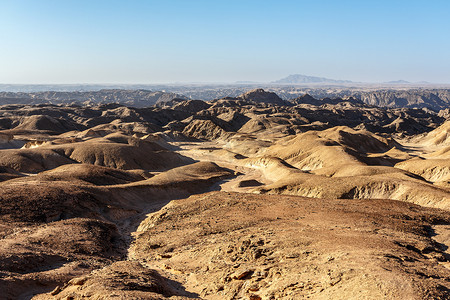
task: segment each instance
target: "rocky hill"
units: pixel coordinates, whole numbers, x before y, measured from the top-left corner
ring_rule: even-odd
[[[231,97],[224,98],[224,99],[229,100],[233,99],[235,100],[239,100],[250,103],[258,104],[265,103],[275,105],[289,105],[289,103],[283,100],[276,94],[272,92],[268,92],[262,89],[254,89],[242,94],[235,98]]]
[[[423,108],[386,108],[370,105],[351,97],[317,99],[307,94],[287,103],[272,92],[257,89],[235,96],[206,101],[177,98],[146,107],[134,107],[116,103],[82,105],[78,104],[7,104],[0,107],[0,298],[7,299],[281,299],[450,299],[450,238],[450,128],[446,113]],[[129,91],[107,91],[105,95],[127,96]],[[145,91],[136,91],[130,101],[138,101],[139,95],[150,95]]]

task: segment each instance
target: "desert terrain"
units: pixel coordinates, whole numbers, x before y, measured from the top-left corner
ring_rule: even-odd
[[[317,99],[307,94],[287,99],[259,88],[236,96],[204,101],[169,95],[135,91],[122,103],[87,102],[83,104],[70,102],[71,94],[65,103],[30,103],[30,95],[2,95],[9,99],[0,110],[0,299],[407,299],[450,299],[450,119],[447,100],[436,100],[434,110],[425,106],[383,107],[371,96],[364,101],[351,97]],[[19,96],[26,100],[17,105]]]

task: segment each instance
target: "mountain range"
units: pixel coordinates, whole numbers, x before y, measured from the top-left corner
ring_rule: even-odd
[[[284,84],[307,84],[328,83],[353,83],[353,81],[347,80],[338,80],[321,77],[302,75],[304,74],[294,74],[286,77],[273,82],[271,83]]]

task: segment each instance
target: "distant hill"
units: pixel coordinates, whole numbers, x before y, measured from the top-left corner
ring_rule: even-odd
[[[318,83],[352,83],[352,81],[346,80],[338,80],[321,77],[310,76],[299,74],[294,74],[273,82],[271,83],[286,84],[297,84]]]
[[[403,80],[395,80],[397,81],[392,81],[384,82],[387,84],[410,84],[411,82]]]
[[[433,84],[427,81],[424,81],[412,82],[404,80],[394,80],[396,81],[392,81],[384,82],[384,84],[400,84],[421,85],[428,85]]]
[[[255,89],[250,91],[249,91],[237,97],[236,99],[241,99],[245,101],[247,101],[259,103],[269,103],[277,105],[286,105],[287,103],[283,100],[275,93],[271,92],[267,92],[262,89]]]

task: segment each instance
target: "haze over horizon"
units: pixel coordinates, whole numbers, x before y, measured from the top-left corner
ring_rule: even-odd
[[[445,1],[407,1],[364,3],[357,1],[323,1],[311,3],[306,1],[233,1],[220,2],[200,1],[137,1],[130,2],[114,1],[38,1],[21,0],[0,2],[0,84],[139,84],[254,81],[259,82],[271,82],[293,74],[299,74],[360,82],[384,82],[402,80],[413,82],[450,83],[450,58],[450,41],[447,37],[450,27],[450,21],[446,15],[450,7],[450,3]]]

